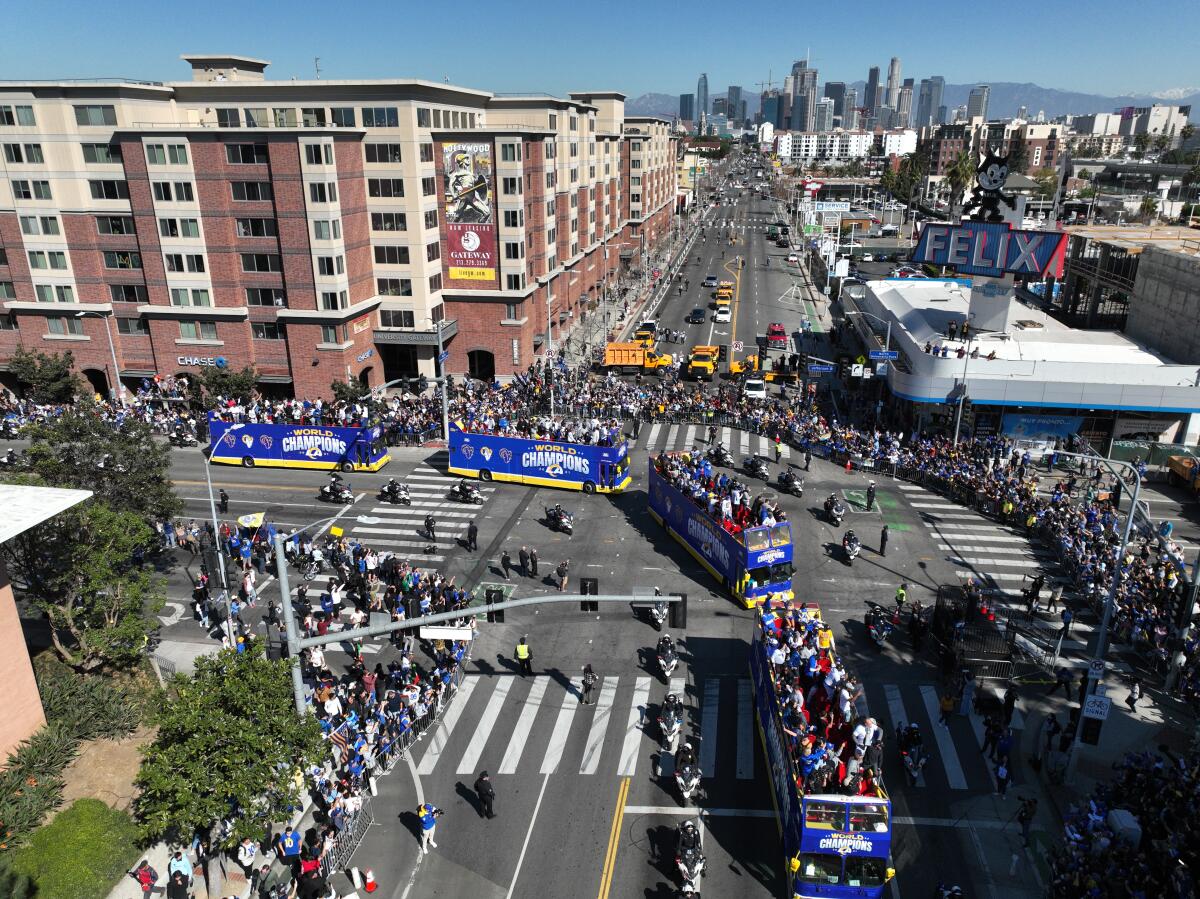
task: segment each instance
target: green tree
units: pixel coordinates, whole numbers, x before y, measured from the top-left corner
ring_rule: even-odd
[[[1195,134],[1195,128],[1191,123],[1187,123],[1181,127],[1179,134],[1182,142],[1186,142]]]
[[[229,650],[197,660],[194,679],[177,677],[172,684],[174,693],[157,714],[158,731],[153,743],[146,748],[137,783],[141,791],[135,808],[142,834],[149,839],[177,839],[237,812],[227,847],[247,836],[260,839],[266,823],[284,820],[299,803],[300,791],[295,774],[325,757],[326,749],[315,717],[297,715],[293,702],[288,660],[268,661],[256,641],[242,654]]]
[[[1151,195],[1147,195],[1142,198],[1138,212],[1139,217],[1148,222],[1155,218],[1158,210],[1158,201],[1157,197]]]
[[[30,471],[46,486],[91,490],[96,498],[114,509],[129,512],[147,522],[177,514],[182,504],[171,488],[169,447],[164,442],[154,440],[149,426],[129,419],[120,428],[90,412],[72,410],[56,418],[28,427],[28,435],[31,442],[28,454]]]
[[[974,183],[977,165],[973,154],[968,150],[963,150],[957,155],[946,173],[946,178],[949,184],[950,192],[951,218],[957,218],[957,210],[968,188]]]
[[[331,390],[334,401],[351,403],[355,402],[361,398],[367,391],[359,382],[355,381],[334,380],[331,384]]]
[[[19,345],[9,362],[9,371],[22,383],[28,386],[28,395],[35,403],[58,404],[70,404],[82,390],[82,382],[74,372],[75,360],[71,352],[49,354],[40,351],[32,352]]]
[[[95,500],[57,516],[53,521],[6,543],[4,549],[20,579],[25,581],[32,603],[47,616],[53,648],[63,662],[80,673],[133,668],[142,660],[150,633],[160,625],[155,616],[165,602],[164,580],[143,569],[135,559],[153,544],[154,533],[136,514],[116,510]]]
[[[251,365],[238,370],[205,365],[198,374],[189,378],[189,392],[193,405],[205,410],[210,409],[219,397],[247,400],[255,394],[258,377],[256,369]]]
[[[1153,147],[1157,152],[1161,152],[1167,149],[1171,142],[1171,138],[1167,135],[1161,134],[1154,137],[1151,143]]]
[[[1046,197],[1052,197],[1058,189],[1058,174],[1053,168],[1043,168],[1034,172],[1032,176],[1038,183],[1038,191],[1041,196]]]
[[[1150,144],[1150,137],[1147,133],[1136,134],[1134,141],[1134,149],[1133,154],[1135,158],[1140,160],[1144,155]]]

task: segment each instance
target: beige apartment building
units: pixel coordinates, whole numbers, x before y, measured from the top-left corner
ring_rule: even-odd
[[[626,117],[620,92],[511,96],[421,80],[270,81],[265,61],[235,56],[188,56],[192,80],[173,82],[0,82],[0,303],[0,367],[18,346],[49,351],[72,350],[81,370],[99,392],[114,385],[113,355],[122,381],[132,388],[153,375],[192,374],[204,366],[256,366],[264,389],[303,396],[327,393],[332,379],[358,379],[364,386],[439,371],[506,379],[567,339],[616,282],[639,268],[673,225],[677,147],[666,119]]]

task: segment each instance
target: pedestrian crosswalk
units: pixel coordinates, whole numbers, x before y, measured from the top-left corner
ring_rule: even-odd
[[[1070,591],[1070,579],[1060,568],[1055,552],[1035,539],[1031,541],[1023,530],[1002,525],[919,485],[896,481],[896,485],[919,516],[935,545],[954,568],[954,573],[960,581],[973,580],[987,589],[992,606],[1005,617],[1019,621],[1028,621],[1025,601],[1021,592],[1039,572],[1046,577],[1041,600],[1044,605],[1051,589],[1059,585]],[[1084,650],[1096,626],[1094,622],[1077,617],[1068,634],[1064,636],[1060,648],[1064,652]],[[1057,619],[1046,619],[1041,624],[1052,632]]]
[[[689,688],[684,678],[674,678],[669,685],[648,676],[603,676],[591,705],[583,705],[578,688],[549,673],[527,678],[505,673],[468,674],[451,706],[434,729],[414,751],[418,774],[425,777],[443,771],[462,776],[485,769],[504,776],[526,773],[629,777],[654,774],[656,760],[669,770],[669,763],[661,752],[657,716],[666,693],[673,692],[685,703],[685,722],[678,741],[690,741],[697,750],[699,765],[705,781],[742,782],[766,776],[757,746],[752,684],[749,678],[737,676],[699,677]],[[918,722],[930,760],[914,789],[980,791],[992,789],[991,765],[980,753],[983,722],[972,710],[952,714],[948,727],[940,726],[939,689],[930,683],[865,683],[865,701],[886,736],[883,765],[889,784],[904,784],[894,737],[897,727]],[[1024,728],[1023,714],[1017,709],[1011,725],[1018,730]]]
[[[708,447],[708,426],[699,424],[674,424],[659,422],[650,424],[643,424],[637,437],[633,442],[634,446],[645,451],[681,451]],[[718,427],[716,440],[736,457],[756,454],[775,461],[775,442],[770,438],[743,430],[729,427]],[[793,452],[791,447],[781,442],[779,446],[781,462],[790,460]]]
[[[446,475],[433,466],[446,464],[446,452],[440,451],[400,480],[408,485],[412,502],[409,506],[377,502],[373,505],[364,504],[359,511],[366,521],[360,521],[349,528],[349,535],[377,549],[410,556],[421,567],[437,567],[446,561],[448,551],[463,541],[471,521],[477,519],[496,489],[492,486],[476,485],[484,499],[483,506],[462,504],[449,499],[449,489],[460,479]],[[424,523],[427,515],[432,515],[436,522],[434,539],[428,538]],[[434,552],[425,552],[432,545]]]

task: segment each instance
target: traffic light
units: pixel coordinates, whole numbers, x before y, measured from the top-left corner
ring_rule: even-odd
[[[678,629],[686,628],[687,614],[687,593],[670,593],[669,595],[673,597],[679,597],[678,601],[669,604],[669,625],[671,628]]]
[[[729,345],[722,344],[718,346],[718,362],[724,362],[727,360],[729,353]]]
[[[494,588],[487,588],[485,595],[485,601],[487,606],[486,619],[489,623],[504,623],[505,611],[502,609],[492,609],[493,604],[504,602],[504,594],[503,590]]]
[[[580,579],[580,594],[584,596],[593,596],[598,595],[598,579],[590,577],[584,577]],[[581,611],[586,612],[594,612],[598,611],[599,606],[598,602],[589,600],[583,600],[580,604]]]
[[[417,389],[418,393],[422,393],[428,388],[429,384],[427,377],[423,375],[421,375],[418,380],[417,385]]]

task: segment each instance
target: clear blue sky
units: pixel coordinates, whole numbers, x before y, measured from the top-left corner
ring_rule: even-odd
[[[722,92],[731,81],[751,91],[772,72],[776,83],[808,46],[823,80],[864,80],[870,64],[886,69],[890,56],[901,57],[906,78],[942,73],[948,82],[1029,81],[1048,87],[1112,95],[1200,86],[1200,2],[1192,0],[1043,0],[1039,3],[955,4],[930,0],[807,4],[604,0],[586,4],[549,0],[480,3],[336,2],[261,0],[211,0],[190,4],[125,0],[107,5],[79,0],[43,0],[31,14],[40,23],[7,42],[0,60],[0,79],[118,76],[180,81],[189,75],[178,54],[234,52],[272,60],[269,76],[311,78],[314,56],[320,56],[324,78],[419,77],[503,92],[540,90],[558,94],[574,89],[616,89],[629,94],[691,92],[701,69],[709,73],[710,93]]]

